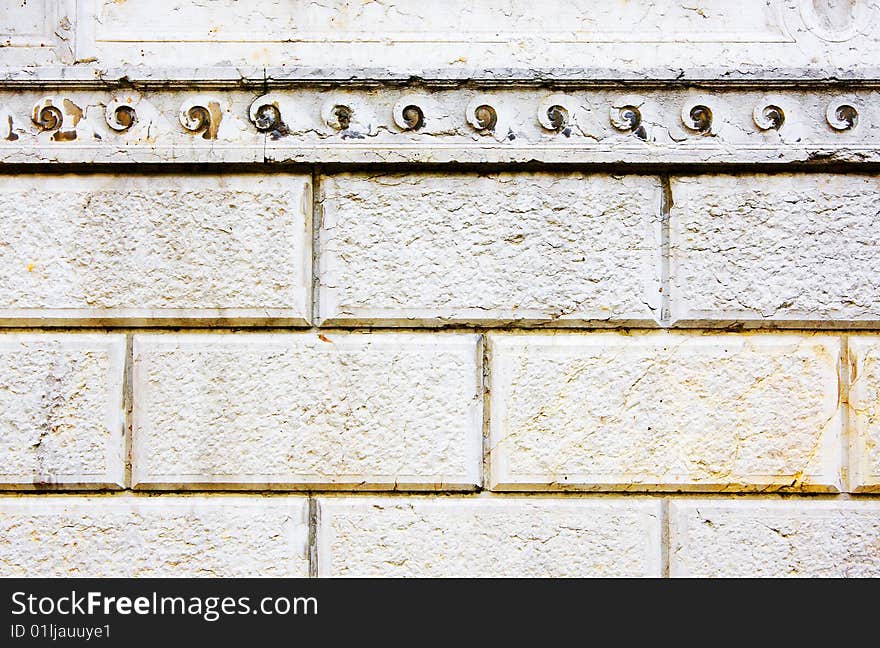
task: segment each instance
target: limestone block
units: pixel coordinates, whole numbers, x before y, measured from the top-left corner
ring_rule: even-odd
[[[124,466],[123,383],[125,340],[124,335],[70,334],[34,334],[0,334],[0,488],[28,489],[121,487],[124,483]]]
[[[0,324],[90,323],[95,322],[128,324],[183,321],[206,325],[218,321],[248,323],[252,321],[303,324],[308,317],[311,258],[310,179],[301,176],[232,174],[217,175],[14,175],[0,176],[0,213],[4,213],[4,236],[0,246]]]
[[[530,173],[507,173],[485,176],[458,173],[405,175],[343,174],[322,178],[319,287],[320,317],[327,323],[380,323],[394,325],[425,325],[449,322],[494,323],[517,321],[528,323],[638,322],[653,326],[659,310],[659,210],[661,193],[656,177]]]
[[[847,325],[851,322],[875,326],[880,320],[880,287],[873,274],[880,255],[875,225],[880,217],[877,195],[880,184],[875,176],[820,174],[799,174],[688,177],[672,179],[673,205],[670,223],[672,318],[683,324],[740,321],[752,325]]]
[[[164,497],[58,497],[0,498],[0,577],[308,577],[308,503],[306,498]]]
[[[490,368],[490,488],[501,490],[559,489],[616,490],[840,490],[842,412],[838,396],[839,339],[826,335],[715,335],[598,333],[547,335],[492,334],[489,338]]]
[[[676,577],[880,577],[880,564],[877,560],[877,548],[880,544],[880,503],[857,501],[811,501],[807,500],[749,501],[694,500],[670,502],[670,575]]]
[[[850,371],[851,384],[849,398],[851,452],[849,468],[851,488],[857,492],[880,492],[880,337],[868,335],[849,337]]]
[[[234,488],[298,488],[471,489],[480,483],[482,406],[476,334],[350,334],[328,331],[324,334],[145,334],[134,337],[133,481],[137,487],[184,488],[219,486]]]
[[[660,576],[660,501],[617,501],[532,499],[454,498],[433,499],[411,498],[323,498],[319,500],[318,545],[318,573],[322,576],[366,577],[619,577]]]

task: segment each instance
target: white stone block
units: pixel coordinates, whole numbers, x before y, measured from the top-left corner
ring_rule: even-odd
[[[0,324],[101,323],[167,323],[181,320],[197,324],[270,322],[302,325],[309,318],[311,273],[311,183],[307,177],[276,174],[170,175],[139,174],[97,175],[8,175],[0,177],[0,211],[4,216],[4,243],[0,243]]]
[[[673,179],[670,244],[671,315],[680,325],[739,321],[751,325],[821,325],[880,324],[880,284],[875,279],[875,269],[880,259],[880,244],[875,233],[880,210],[877,199],[880,183],[876,177],[864,175],[801,173],[797,174],[721,176],[706,175]]]
[[[308,577],[308,502],[307,498],[225,497],[88,497],[48,497],[0,498],[0,577]]]
[[[501,490],[559,489],[616,490],[837,490],[841,488],[842,414],[838,391],[839,340],[833,336],[765,334],[757,335],[630,334],[598,333],[546,335],[491,334],[489,338],[490,368],[490,488]]]
[[[341,174],[322,179],[319,287],[320,316],[325,323],[407,325],[426,325],[451,322],[494,324],[510,321],[563,325],[580,323],[631,322],[653,325],[660,314],[660,182],[653,177],[531,173],[507,173],[484,176],[450,173],[407,175]]]
[[[696,500],[692,501],[673,501],[670,505],[670,576],[679,577],[880,577],[880,563],[877,559],[877,548],[880,544],[880,502],[787,500],[783,501],[742,500],[737,501]]]
[[[317,538],[318,574],[322,576],[368,577],[635,577],[660,575],[660,501],[616,500],[488,498],[351,498],[320,498]]]
[[[482,396],[476,334],[353,334],[329,331],[322,334],[138,334],[134,343],[134,400],[133,481],[137,487],[190,488],[209,486],[236,488],[296,488],[471,489],[481,482]]]
[[[850,358],[850,384],[849,403],[850,425],[850,461],[849,468],[851,489],[856,492],[880,492],[880,337],[868,335],[850,337],[848,341]]]
[[[59,488],[111,488],[124,486],[125,436],[123,410],[123,384],[125,345],[125,335],[77,334],[33,334],[0,334],[0,489]]]

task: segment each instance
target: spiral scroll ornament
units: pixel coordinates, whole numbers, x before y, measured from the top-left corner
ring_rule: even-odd
[[[181,125],[184,129],[196,134],[200,133],[204,139],[212,140],[217,138],[222,118],[222,113],[219,100],[201,97],[186,102],[181,106],[178,117]]]
[[[105,119],[109,127],[113,130],[119,132],[124,132],[130,129],[137,121],[137,112],[132,100],[123,100],[115,99],[107,104],[105,111]]]
[[[831,128],[837,131],[843,131],[852,130],[856,128],[859,122],[859,111],[854,101],[846,100],[840,100],[830,103],[826,111],[826,119]]]

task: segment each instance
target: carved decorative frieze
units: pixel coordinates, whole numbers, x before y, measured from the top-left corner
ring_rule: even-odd
[[[117,98],[110,101],[107,105],[105,113],[107,123],[110,128],[118,132],[125,132],[137,123],[137,112],[132,99],[119,99]]]
[[[713,135],[717,134],[718,124],[720,120],[716,120],[716,113],[710,105],[714,103],[710,97],[696,97],[688,100],[681,109],[681,118],[682,122],[688,130],[694,131],[704,135]]]
[[[286,134],[287,130],[283,120],[281,109],[282,102],[282,98],[269,95],[264,95],[255,100],[251,105],[249,111],[249,116],[250,120],[258,131],[263,132],[276,132],[280,134]]]
[[[857,125],[859,121],[859,111],[852,100],[835,100],[830,103],[826,111],[826,118],[830,126],[837,131],[844,131],[854,129]]]
[[[571,136],[572,129],[575,125],[578,106],[576,99],[567,95],[555,94],[539,101],[537,114],[539,123],[545,130],[563,134],[567,137]]]
[[[31,119],[41,132],[48,132],[52,134],[52,141],[63,142],[75,140],[77,136],[76,126],[83,116],[83,110],[69,99],[65,98],[46,97],[37,102],[33,107]]]
[[[430,97],[423,95],[407,95],[396,101],[393,111],[393,118],[395,123],[401,130],[408,131],[418,131],[425,127],[427,116],[434,112],[428,108],[433,106]]]
[[[214,98],[202,96],[185,101],[182,105],[179,112],[179,121],[185,130],[201,135],[203,139],[216,140],[223,117],[220,101]]]
[[[194,83],[193,90],[168,88],[114,91],[69,87],[34,91],[0,90],[0,162],[182,161],[408,162],[485,161],[604,162],[755,162],[880,160],[880,89],[869,86],[815,88],[781,87],[771,95],[756,87],[704,88],[659,84],[623,94],[613,88],[587,86],[559,92],[528,86],[432,89],[386,85],[295,86],[258,95],[245,89],[200,88]]]
[[[786,119],[786,112],[784,108],[785,100],[774,97],[767,97],[758,102],[755,107],[753,113],[753,120],[756,126],[762,130],[774,130],[778,131],[784,126]]]
[[[642,106],[644,103],[644,98],[633,96],[626,96],[618,98],[612,102],[609,111],[609,118],[612,125],[615,129],[622,132],[633,133],[640,139],[644,140],[648,139],[648,132],[643,123]]]

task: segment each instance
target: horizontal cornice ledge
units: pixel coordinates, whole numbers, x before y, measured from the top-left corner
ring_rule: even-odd
[[[637,70],[590,68],[403,69],[272,67],[201,67],[197,68],[135,67],[99,67],[84,65],[0,68],[0,87],[9,89],[35,87],[110,88],[130,87],[137,88],[281,88],[305,85],[328,85],[358,87],[421,85],[428,87],[457,87],[471,85],[486,87],[525,86],[579,87],[588,88],[624,86],[637,88],[694,85],[713,87],[774,87],[778,88],[851,86],[869,88],[880,87],[880,67],[852,69],[836,68],[761,68],[718,69],[704,68],[656,68]]]

